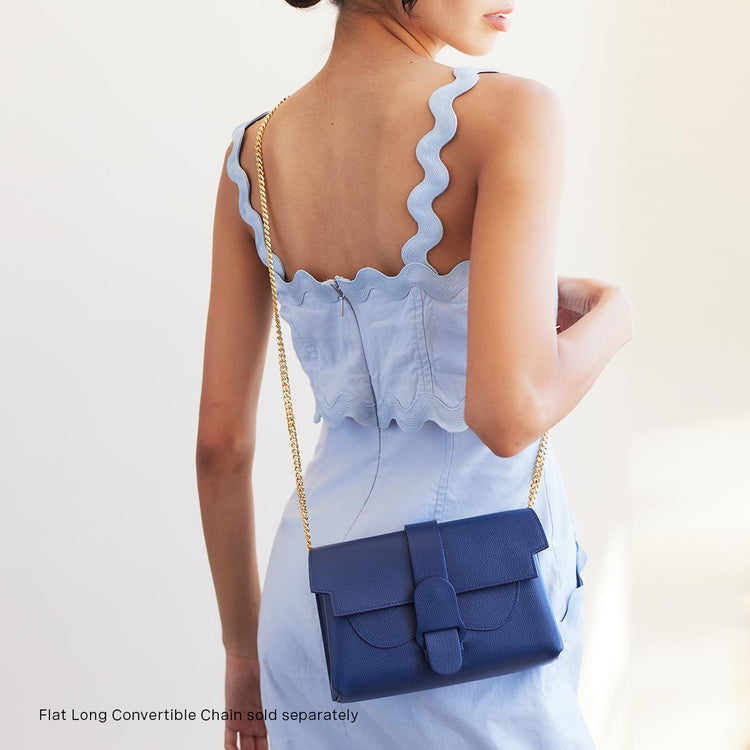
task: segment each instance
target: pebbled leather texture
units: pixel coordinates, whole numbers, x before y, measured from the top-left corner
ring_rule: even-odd
[[[350,702],[422,690],[510,673],[552,661],[563,651],[562,638],[539,573],[537,554],[549,546],[541,522],[532,508],[523,508],[440,522],[434,520],[408,524],[400,531],[311,548],[308,555],[310,589],[316,596],[332,699],[338,702]]]

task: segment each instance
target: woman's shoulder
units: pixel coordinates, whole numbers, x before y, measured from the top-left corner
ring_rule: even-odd
[[[515,117],[522,116],[544,115],[552,107],[561,107],[561,100],[556,91],[544,82],[528,77],[492,70],[482,73],[473,89],[464,97],[462,103],[467,114],[481,125],[491,127],[495,124],[501,125],[508,122]]]
[[[464,157],[471,162],[475,156],[478,165],[491,153],[499,158],[503,153],[513,158],[514,149],[528,134],[546,131],[547,135],[560,140],[563,127],[563,110],[561,98],[554,89],[542,81],[518,75],[494,71],[481,74],[476,84],[463,96],[457,99],[454,106],[458,120],[461,124],[459,135],[467,149]]]
[[[406,98],[410,106],[415,101],[423,101],[433,92],[447,83],[462,70],[473,69],[479,72],[474,81],[469,75],[470,83],[461,86],[461,96],[450,97],[450,105],[456,114],[459,125],[455,145],[470,160],[473,153],[480,159],[486,152],[487,142],[512,142],[514,138],[521,137],[528,126],[535,130],[561,128],[562,102],[556,91],[546,83],[533,78],[501,71],[490,64],[464,64],[452,65],[428,59],[412,62],[410,70],[398,78],[410,80]]]

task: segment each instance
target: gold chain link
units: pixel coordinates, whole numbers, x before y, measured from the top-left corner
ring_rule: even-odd
[[[257,133],[255,146],[259,192],[264,233],[264,243],[267,251],[268,267],[274,310],[274,314],[283,397],[287,421],[296,479],[296,483],[307,548],[312,549],[300,456],[292,404],[287,365],[280,321],[271,243],[261,142],[267,123],[278,108],[288,97],[284,97],[262,119]],[[528,499],[527,507],[532,508],[540,484],[549,433],[545,432],[540,441]]]

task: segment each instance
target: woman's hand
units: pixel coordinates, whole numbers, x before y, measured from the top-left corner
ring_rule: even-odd
[[[568,328],[589,312],[597,303],[605,292],[617,288],[612,285],[595,279],[558,275],[558,309],[557,314],[558,334]]]
[[[252,655],[233,654],[227,651],[226,658],[225,703],[227,711],[239,711],[242,715],[242,719],[225,721],[225,735],[224,746],[225,750],[268,750],[267,732],[264,720],[260,718],[248,718],[248,714],[262,716],[260,685],[260,669],[257,657]]]

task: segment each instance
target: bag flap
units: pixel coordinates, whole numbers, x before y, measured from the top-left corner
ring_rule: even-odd
[[[309,578],[311,592],[330,594],[334,613],[339,616],[413,603],[414,583],[406,533],[402,530],[384,534],[315,547],[309,550]],[[538,572],[532,556],[549,546],[541,523],[533,508],[522,508],[443,522],[439,524],[448,577],[457,593],[490,587],[536,577]]]

